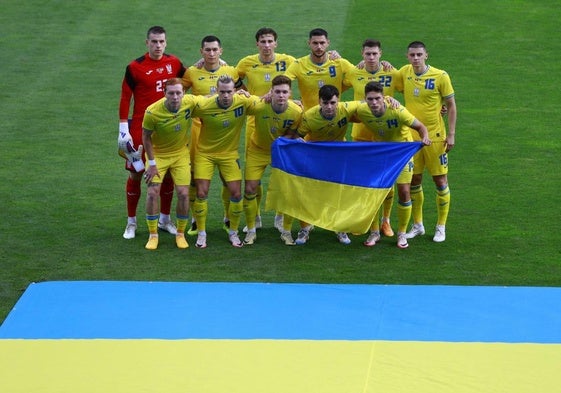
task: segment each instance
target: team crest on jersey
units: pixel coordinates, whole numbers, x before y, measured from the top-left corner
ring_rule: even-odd
[[[181,124],[177,123],[179,124],[176,124],[175,129],[176,132],[181,131]]]
[[[318,81],[318,88],[320,88],[325,85],[324,81],[320,81],[322,80]]]
[[[172,74],[173,71],[172,66],[171,64],[166,64],[166,66],[165,67],[168,74]]]
[[[274,126],[270,128],[270,133],[274,135],[276,135],[278,130],[276,126]]]
[[[419,88],[415,88],[413,92],[413,95],[417,97],[420,95],[420,90]]]
[[[265,80],[266,82],[270,82],[271,80],[271,75],[268,73],[266,73],[265,76]]]
[[[228,128],[230,125],[230,121],[228,120],[224,120],[223,123],[223,128]]]

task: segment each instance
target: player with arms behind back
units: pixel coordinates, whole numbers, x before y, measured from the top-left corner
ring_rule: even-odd
[[[208,96],[216,94],[217,90],[216,84],[218,79],[221,75],[229,75],[236,83],[236,87],[240,87],[242,83],[239,78],[236,68],[222,63],[221,57],[224,51],[220,40],[217,36],[212,35],[208,35],[202,38],[200,52],[203,60],[188,68],[183,77],[183,83],[186,89],[191,91],[192,94],[200,96]],[[200,119],[194,117],[191,132],[190,152],[192,165],[194,164],[197,152],[198,142],[201,126]],[[228,225],[229,192],[224,183],[221,196],[224,209],[224,224],[226,230]],[[196,187],[193,182],[190,189],[191,206],[193,206],[196,194]],[[187,234],[193,235],[198,233],[193,214],[191,227]]]
[[[317,27],[309,32],[308,45],[310,49],[310,54],[306,56],[296,59],[289,67],[285,75],[292,79],[297,81],[302,100],[304,110],[308,110],[317,104],[318,94],[320,88],[325,85],[332,85],[336,87],[340,93],[344,91],[343,81],[346,73],[354,67],[348,60],[341,58],[332,59],[328,50],[330,43],[327,31]]]
[[[170,78],[183,76],[185,69],[178,57],[164,53],[167,44],[165,28],[158,26],[153,26],[148,29],[146,43],[148,50],[144,55],[134,60],[127,66],[122,83],[119,111],[120,124],[118,142],[120,151],[127,156],[126,167],[129,173],[126,185],[126,195],[128,219],[125,231],[123,235],[124,239],[131,239],[135,237],[137,225],[136,218],[136,212],[141,193],[141,182],[144,165],[138,165],[140,160],[144,160],[139,147],[142,143],[142,123],[145,111],[148,106],[164,96],[164,84]],[[161,192],[160,220],[158,226],[172,234],[176,234],[176,229],[170,218],[170,212],[174,186],[171,177],[167,176],[163,181]],[[129,114],[132,99],[134,101],[132,115],[129,126]],[[132,165],[136,161],[137,169]]]
[[[290,55],[276,52],[278,34],[273,28],[263,27],[256,32],[255,36],[258,53],[244,57],[238,63],[236,67],[238,71],[240,78],[245,80],[246,89],[250,94],[258,96],[265,96],[271,90],[271,82],[276,76],[284,74],[289,66],[296,59]],[[247,149],[253,133],[255,129],[255,118],[252,116],[248,116],[246,124],[246,133],[245,140]],[[259,206],[263,193],[263,189],[260,183],[256,190],[257,211],[256,212],[256,228],[260,228],[262,225]],[[275,227],[280,231],[282,228],[282,214],[276,214],[275,219]],[[243,232],[247,232],[248,228],[246,225]]]

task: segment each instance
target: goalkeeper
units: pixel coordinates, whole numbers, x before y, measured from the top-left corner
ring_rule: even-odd
[[[185,72],[185,68],[177,57],[165,53],[166,43],[166,33],[164,28],[160,26],[152,26],[147,33],[146,45],[148,50],[145,54],[129,63],[126,69],[122,84],[119,111],[120,124],[119,129],[119,150],[121,155],[127,158],[126,167],[129,174],[126,184],[126,195],[128,219],[123,235],[124,239],[131,239],[135,237],[137,227],[136,212],[141,193],[141,184],[143,167],[138,160],[143,158],[139,147],[142,136],[142,122],[145,110],[149,105],[163,97],[163,86],[167,79],[175,77],[182,77]],[[169,176],[164,180],[162,185],[159,228],[172,234],[176,234],[176,229],[169,216],[171,207],[173,192],[173,182]],[[134,102],[130,124],[130,133],[128,120],[131,102]]]

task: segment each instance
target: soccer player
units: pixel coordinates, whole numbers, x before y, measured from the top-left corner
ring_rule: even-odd
[[[356,101],[344,102],[339,102],[339,90],[334,85],[323,85],[319,90],[318,94],[319,98],[319,104],[305,111],[302,117],[301,125],[297,131],[300,136],[304,137],[305,141],[315,142],[320,141],[345,141],[347,129],[352,117],[354,116],[360,102]],[[313,226],[301,221],[301,228],[295,241],[297,245],[305,244],[309,238],[309,234]],[[351,242],[346,232],[337,232],[338,241],[343,244],[350,244]],[[293,218],[284,214],[283,231],[290,231]]]
[[[410,128],[417,131],[423,144],[427,146],[431,144],[426,127],[419,121],[403,106],[396,108],[391,107],[390,102],[384,99],[384,84],[372,81],[365,85],[364,89],[366,102],[360,104],[353,119],[362,123],[369,132],[376,134],[372,141],[395,142],[409,142],[413,141]],[[413,172],[413,160],[411,159],[405,166],[396,181],[398,192],[398,205],[397,209],[398,221],[397,246],[401,248],[408,248],[408,243],[405,233],[410,219],[411,213],[410,185]],[[380,238],[377,213],[370,234],[364,244],[373,247]]]
[[[243,243],[249,245],[256,241],[256,213],[258,209],[258,204],[256,197],[258,186],[267,166],[271,164],[271,145],[274,140],[282,136],[293,136],[300,123],[302,112],[301,107],[289,99],[291,95],[291,79],[283,75],[277,75],[272,79],[271,98],[270,104],[260,99],[256,102],[254,107],[247,112],[255,117],[255,129],[251,134],[246,150],[244,208],[247,226],[247,233]],[[281,233],[281,239],[288,245],[295,244],[289,231]]]
[[[220,75],[230,75],[236,82],[236,87],[241,87],[242,82],[235,67],[225,65],[221,60],[223,50],[220,39],[213,35],[207,35],[201,41],[201,45],[200,52],[202,56],[202,65],[197,64],[188,68],[183,77],[183,81],[186,91],[190,89],[192,94],[202,96],[208,96],[216,94],[216,83]],[[194,163],[201,125],[199,118],[194,118],[191,133],[191,162]],[[223,184],[222,191],[222,198],[224,209],[224,217],[225,225],[227,225],[227,213],[230,195],[227,187]],[[191,235],[197,234],[196,222],[193,215],[193,220],[191,228],[188,233]],[[193,204],[196,193],[196,188],[193,183],[190,190],[191,204]]]
[[[414,223],[406,238],[413,238],[418,235],[424,235],[423,212],[424,195],[422,185],[422,178],[425,168],[431,175],[436,187],[437,220],[433,242],[445,242],[445,227],[448,216],[451,196],[447,178],[448,168],[448,152],[455,146],[455,139],[457,112],[454,90],[449,75],[444,71],[431,66],[427,64],[428,54],[424,42],[414,41],[408,45],[407,56],[410,64],[404,66],[399,70],[400,78],[398,90],[403,91],[406,108],[420,121],[427,127],[432,144],[420,150],[414,157],[415,166],[411,185],[412,215]],[[448,130],[446,130],[445,121],[441,114],[442,102],[447,107]],[[414,139],[418,140],[419,136],[413,133]]]
[[[255,36],[258,53],[244,57],[238,63],[236,67],[240,78],[246,81],[245,85],[248,92],[253,95],[260,96],[264,96],[270,91],[272,80],[278,75],[284,74],[289,66],[294,62],[295,58],[290,55],[275,52],[278,36],[276,30],[266,27],[262,27],[256,32]],[[255,129],[255,119],[252,115],[247,117],[245,141],[247,150],[251,136]],[[256,191],[257,210],[256,213],[256,228],[260,228],[262,224],[259,209],[261,198],[263,194],[262,184],[258,184]],[[282,214],[276,214],[274,226],[281,231],[282,229]],[[248,227],[246,226],[243,231],[247,232]]]
[[[191,115],[196,103],[197,97],[184,94],[184,88],[180,78],[172,78],[166,81],[164,88],[165,97],[155,102],[146,109],[143,121],[143,143],[147,158],[147,168],[144,175],[148,188],[146,203],[146,219],[150,234],[145,249],[154,250],[158,247],[158,197],[162,181],[168,172],[174,181],[177,194],[177,206],[176,211],[177,225],[176,244],[178,248],[183,249],[189,247],[184,234],[188,223],[189,205],[189,185],[191,180],[189,146],[189,131],[191,124]]]
[[[242,128],[245,122],[248,110],[254,103],[253,99],[241,94],[236,94],[234,79],[227,75],[221,75],[217,81],[217,94],[208,98],[204,98],[198,103],[193,112],[193,117],[200,117],[202,126],[200,132],[194,166],[194,176],[197,190],[197,194],[192,210],[196,218],[198,234],[196,244],[200,249],[207,246],[206,220],[208,212],[208,193],[215,166],[219,170],[230,193],[230,201],[228,209],[228,216],[230,220],[229,233],[229,240],[234,247],[242,247],[243,243],[238,236],[238,228],[243,210],[241,187],[242,174],[239,161],[239,147]]]
[[[297,59],[289,66],[285,75],[292,79],[297,81],[303,105],[305,110],[309,109],[317,104],[318,91],[322,86],[327,84],[335,86],[341,93],[344,89],[343,82],[346,73],[350,71],[354,66],[348,61],[342,58],[331,59],[327,50],[330,44],[327,31],[321,28],[317,28],[310,31],[309,36],[308,45],[310,49],[310,54]]]
[[[271,28],[263,27],[258,30],[255,35],[258,53],[244,57],[238,63],[236,67],[240,78],[246,80],[245,84],[248,92],[253,95],[262,96],[268,93],[271,88],[272,81],[275,76],[284,74],[290,65],[294,62],[295,58],[290,55],[275,52],[277,45],[277,34],[275,30]]]
[[[355,67],[346,74],[343,82],[343,86],[352,87],[354,92],[354,100],[364,100],[364,88],[366,84],[372,81],[378,81],[384,86],[384,95],[393,97],[396,83],[399,77],[398,70],[392,67],[384,67],[381,63],[382,50],[380,41],[371,39],[366,39],[362,44],[361,52],[363,67]],[[375,230],[380,232],[384,235],[390,237],[395,236],[390,224],[390,216],[393,203],[394,190],[392,187],[383,205],[383,211],[381,225],[377,221]],[[361,123],[353,123],[351,134],[353,141],[370,141],[377,136],[371,132]]]
[[[142,122],[145,111],[148,106],[164,96],[164,84],[170,78],[183,76],[185,69],[178,57],[164,53],[167,44],[165,28],[158,26],[148,28],[146,43],[148,52],[128,64],[122,83],[119,111],[120,122],[119,127],[119,143],[131,140],[135,149],[139,150],[142,140]],[[127,160],[125,167],[129,173],[126,185],[126,195],[128,218],[126,227],[123,235],[124,239],[131,239],[135,237],[137,227],[136,212],[141,193],[141,183],[143,169],[135,169],[131,160]],[[169,175],[163,180],[160,197],[161,199],[159,228],[173,234],[177,233],[176,228],[170,218],[170,212],[174,185]],[[131,103],[132,98],[134,103],[130,125],[128,120]],[[143,161],[145,156],[140,155]]]

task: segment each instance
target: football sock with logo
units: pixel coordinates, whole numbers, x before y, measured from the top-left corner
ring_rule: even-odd
[[[414,223],[423,223],[423,214],[424,194],[423,190],[422,185],[417,185],[415,186],[411,186],[411,191],[410,191],[412,206],[412,215]]]
[[[406,202],[402,202],[398,201],[397,207],[398,227],[398,233],[405,233],[411,217],[412,209],[412,201],[410,200]]]
[[[257,212],[257,203],[256,194],[249,194],[245,193],[244,196],[243,208],[244,208],[246,223],[248,228],[251,229],[255,228],[255,220]]]
[[[174,189],[174,185],[173,180],[169,174],[164,177],[161,185],[160,192],[160,212],[164,214],[169,216],[171,211],[171,206],[173,197]]]
[[[231,198],[228,208],[228,216],[230,220],[230,228],[229,226],[230,231],[237,231],[241,220],[241,217],[244,211],[242,199],[235,199]]]
[[[448,215],[449,211],[451,195],[450,197],[450,190],[447,184],[442,187],[436,189],[437,218],[437,225],[446,225]]]
[[[199,232],[206,231],[206,222],[208,211],[208,202],[206,198],[202,199],[197,197],[193,205],[193,214],[195,217],[197,224],[197,228]]]
[[[126,184],[126,191],[127,207],[128,217],[135,217],[136,215],[137,208],[141,194],[141,180],[136,181],[129,177]]]

